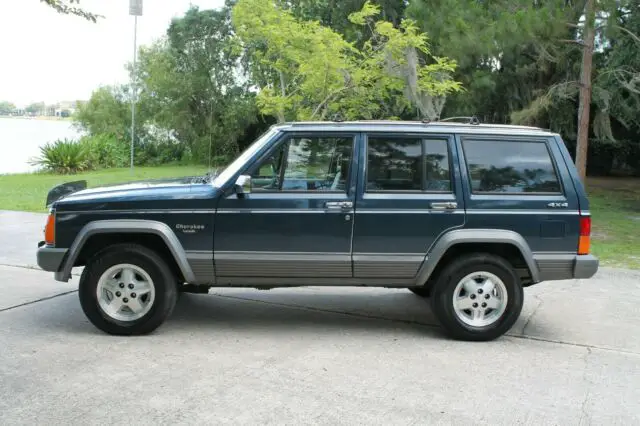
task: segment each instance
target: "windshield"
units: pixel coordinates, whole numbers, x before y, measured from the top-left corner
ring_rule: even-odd
[[[255,153],[261,149],[268,140],[279,131],[274,128],[272,128],[261,136],[253,143],[238,157],[221,172],[217,175],[213,181],[212,185],[219,188],[225,184],[233,175],[237,173],[240,169]]]

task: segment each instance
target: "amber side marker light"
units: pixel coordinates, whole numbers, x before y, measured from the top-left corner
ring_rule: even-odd
[[[44,235],[46,244],[50,245],[54,245],[55,241],[55,217],[53,212],[50,212],[48,216],[44,231]]]
[[[590,248],[591,221],[591,216],[580,216],[580,229],[578,249],[578,254],[581,255],[589,254]]]

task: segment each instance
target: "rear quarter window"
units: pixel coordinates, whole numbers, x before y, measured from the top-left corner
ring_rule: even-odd
[[[524,193],[539,194],[558,194],[563,192],[546,141],[509,140],[464,139],[462,143],[468,173],[473,193],[495,193],[518,194]]]

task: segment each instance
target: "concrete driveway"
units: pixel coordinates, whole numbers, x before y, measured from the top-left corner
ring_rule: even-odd
[[[422,424],[550,424],[563,425],[640,424],[640,333],[636,324],[640,302],[640,273],[603,268],[594,280],[543,283],[526,290],[524,313],[509,335],[490,343],[455,342],[444,337],[424,301],[405,290],[318,288],[259,290],[212,290],[209,295],[183,295],[171,319],[152,335],[127,339],[100,334],[85,318],[78,304],[75,280],[68,284],[55,282],[51,274],[28,268],[35,264],[35,249],[44,221],[44,215],[0,212],[0,365],[0,424]]]

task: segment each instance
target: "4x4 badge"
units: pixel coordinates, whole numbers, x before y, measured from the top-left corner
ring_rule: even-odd
[[[551,202],[547,204],[548,207],[555,208],[566,208],[568,207],[568,203],[566,202]]]

